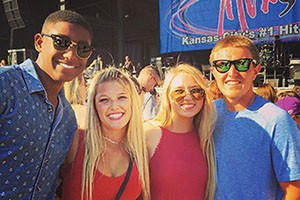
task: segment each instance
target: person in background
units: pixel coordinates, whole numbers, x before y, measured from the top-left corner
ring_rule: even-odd
[[[208,90],[210,95],[213,100],[219,99],[224,97],[223,96],[217,85],[216,81],[214,79],[210,84]]]
[[[184,199],[195,200],[213,199],[215,187],[215,170],[214,145],[212,135],[216,119],[214,106],[207,92],[205,79],[201,72],[196,68],[188,64],[181,63],[177,66],[171,68],[168,72],[163,85],[160,109],[156,117],[152,120],[145,123],[145,131],[147,138],[147,143],[150,160],[149,164],[150,176],[151,198],[153,200],[169,199],[176,200],[180,200]]]
[[[269,83],[265,83],[263,84],[258,86],[255,92],[256,94],[261,96],[266,99],[274,103],[276,103],[278,98],[277,96],[277,92],[275,88],[270,84]]]
[[[0,102],[0,130],[1,134],[0,139],[0,178],[3,182],[0,186],[0,196],[4,199],[53,199],[57,185],[56,183],[60,166],[64,160],[72,141],[73,136],[77,127],[75,116],[70,104],[66,99],[63,90],[64,83],[72,80],[82,73],[93,50],[91,44],[93,35],[91,27],[81,15],[73,11],[64,10],[51,13],[45,20],[41,32],[34,35],[34,43],[35,47],[38,52],[38,57],[36,61],[28,59],[19,65],[14,65],[0,68],[0,89],[1,93]]]
[[[1,59],[0,64],[0,66],[6,66],[7,64],[5,59]]]
[[[65,95],[67,99],[70,103],[75,113],[79,129],[85,129],[86,127],[86,109],[87,89],[87,83],[83,75],[84,74],[82,74],[78,76],[73,80],[64,84],[65,94]]]
[[[123,66],[122,69],[130,75],[134,74],[132,73],[135,72],[135,68],[132,62],[130,57],[127,55],[125,57],[125,61]]]
[[[143,120],[146,121],[152,119],[156,116],[158,110],[159,104],[159,94],[158,94],[156,89],[154,87],[153,90],[144,94],[144,102],[142,106],[142,111]]]
[[[156,115],[157,105],[158,105],[155,100],[155,98],[151,93],[154,89],[157,86],[161,84],[161,77],[159,72],[157,68],[153,66],[149,65],[141,69],[141,70],[137,78],[137,82],[139,83],[140,91],[140,97],[142,104],[142,113],[144,122],[146,120],[151,119]]]
[[[149,65],[141,69],[141,70],[137,78],[139,84],[142,91],[142,93],[148,92],[152,91],[154,87],[160,85],[161,81],[161,77],[159,72],[157,68],[153,66]]]
[[[134,85],[128,75],[115,68],[107,68],[95,76],[89,88],[89,92],[87,106],[87,127],[86,131],[80,130],[74,139],[72,147],[66,160],[65,165],[62,169],[62,199],[70,200],[89,199],[133,199],[142,198],[146,200],[149,199],[150,190],[149,187],[149,174],[148,167],[147,150],[143,128],[141,113],[141,108],[138,94]]]
[[[292,90],[298,95],[299,98],[300,96],[300,86],[296,85],[295,85]]]
[[[285,97],[281,99],[276,103],[276,104],[281,108],[288,112],[296,122],[298,126],[299,130],[300,128],[300,99],[295,97]]]
[[[271,102],[255,94],[253,90],[253,82],[260,70],[259,55],[257,48],[249,38],[241,36],[228,36],[219,41],[212,50],[210,56],[211,70],[223,95],[223,99],[214,101],[217,111],[217,121],[214,133],[217,167],[217,180],[216,200],[223,199],[241,199],[245,200],[260,199],[284,199],[295,200],[300,198],[300,135],[296,124],[292,118],[287,113]]]
[[[296,91],[292,90],[287,90],[279,92],[277,94],[278,101],[279,100],[282,98],[287,97],[293,97],[300,98],[300,97]]]

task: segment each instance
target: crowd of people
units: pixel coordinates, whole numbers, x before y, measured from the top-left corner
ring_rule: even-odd
[[[0,186],[0,199],[122,199],[126,200],[141,199],[165,200],[170,199],[206,200],[241,199],[286,199],[295,200],[300,199],[300,110],[299,87],[295,87],[293,91],[277,92],[269,83],[254,89],[253,81],[260,71],[259,54],[258,49],[249,38],[241,36],[228,36],[219,41],[212,50],[209,59],[211,66],[210,70],[215,79],[208,87],[208,81],[198,68],[189,63],[177,63],[168,70],[164,77],[154,65],[144,66],[134,78],[129,64],[120,69],[113,66],[97,71],[89,81],[84,75],[88,59],[93,51],[92,43],[93,35],[92,28],[81,15],[74,11],[64,10],[51,13],[45,20],[41,32],[34,35],[34,44],[38,54],[36,62],[29,59],[20,64],[0,68],[0,89],[2,94],[0,98],[0,178],[3,182]]]

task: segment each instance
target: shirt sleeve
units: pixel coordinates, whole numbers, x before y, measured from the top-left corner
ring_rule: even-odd
[[[272,160],[275,173],[276,177],[279,182],[292,181],[300,179],[300,134],[297,126],[295,122],[288,113],[284,112],[278,119],[275,126],[274,130],[272,148]]]

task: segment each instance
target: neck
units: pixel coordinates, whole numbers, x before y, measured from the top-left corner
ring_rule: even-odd
[[[256,97],[256,95],[253,91],[252,93],[239,99],[233,99],[225,97],[224,98],[227,109],[232,112],[237,112],[243,110],[247,108],[252,104]]]
[[[56,110],[58,103],[58,94],[61,89],[62,89],[63,85],[63,83],[59,82],[59,83],[55,81],[46,73],[36,64],[35,63],[35,68],[41,82],[46,92],[48,98],[51,103],[54,107],[55,111]]]
[[[106,130],[103,126],[102,131],[103,134],[102,137],[105,141],[106,143],[114,145],[118,145],[124,143],[126,136],[127,130],[128,129],[124,127],[122,130]]]
[[[35,66],[36,71],[42,84],[45,89],[49,99],[51,102],[57,100],[57,96],[60,90],[62,89],[64,82],[58,81],[53,80],[39,65],[40,64],[36,63]]]
[[[117,145],[121,143],[124,143],[124,138],[121,138],[123,139],[116,141],[118,140],[114,140],[108,137],[104,136],[102,136],[105,141],[114,145]]]
[[[170,126],[166,128],[168,128],[171,131],[177,133],[186,133],[192,131],[194,129],[193,118],[183,118],[176,120],[175,116]]]

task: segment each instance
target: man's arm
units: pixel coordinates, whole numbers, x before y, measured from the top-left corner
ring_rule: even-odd
[[[283,200],[299,200],[300,198],[300,180],[296,180],[296,181],[285,182],[281,182],[279,183],[284,193]]]

